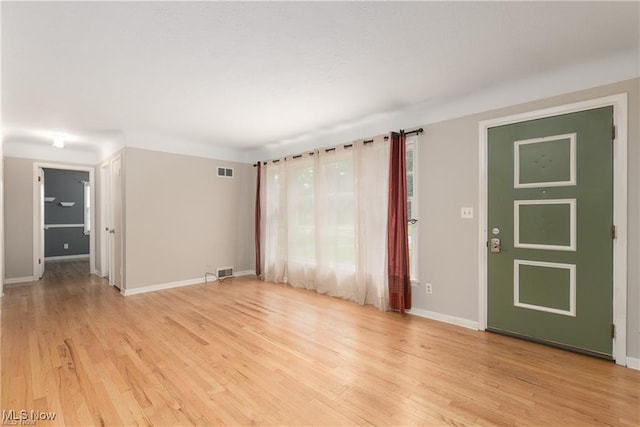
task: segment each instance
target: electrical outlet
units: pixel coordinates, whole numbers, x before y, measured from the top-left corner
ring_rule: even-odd
[[[426,294],[432,294],[432,285],[431,283],[427,283],[426,282],[425,287]]]
[[[473,208],[471,207],[462,207],[461,210],[461,218],[466,219],[472,219],[473,217]]]
[[[69,249],[69,245],[68,243],[64,243],[63,247],[65,248],[63,249]]]

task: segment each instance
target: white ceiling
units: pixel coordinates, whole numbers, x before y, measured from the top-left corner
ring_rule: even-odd
[[[69,136],[68,149],[100,153],[111,144],[137,145],[132,135],[145,135],[145,144],[167,151],[168,140],[225,151],[250,150],[336,129],[416,105],[436,105],[509,82],[631,52],[638,61],[639,39],[639,3],[589,2],[471,2],[250,2],[49,2],[2,2],[2,112],[4,145],[49,149],[51,132],[63,132]]]

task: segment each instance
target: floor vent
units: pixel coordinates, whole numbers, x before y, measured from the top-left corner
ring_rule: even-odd
[[[232,168],[218,167],[217,170],[217,176],[220,177],[232,178],[233,176],[233,170]]]
[[[233,267],[225,267],[223,268],[218,268],[216,274],[217,278],[219,279],[223,279],[229,277],[233,277]]]

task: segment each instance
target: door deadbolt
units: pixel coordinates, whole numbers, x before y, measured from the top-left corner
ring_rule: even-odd
[[[500,253],[501,251],[501,242],[500,238],[492,238],[490,242],[490,251],[493,253]]]

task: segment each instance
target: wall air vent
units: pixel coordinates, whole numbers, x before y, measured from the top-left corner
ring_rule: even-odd
[[[233,267],[225,267],[221,268],[218,268],[216,272],[216,277],[217,275],[218,279],[223,279],[229,277],[233,277]]]
[[[217,169],[217,176],[219,177],[232,178],[233,176],[233,168],[219,167]]]

